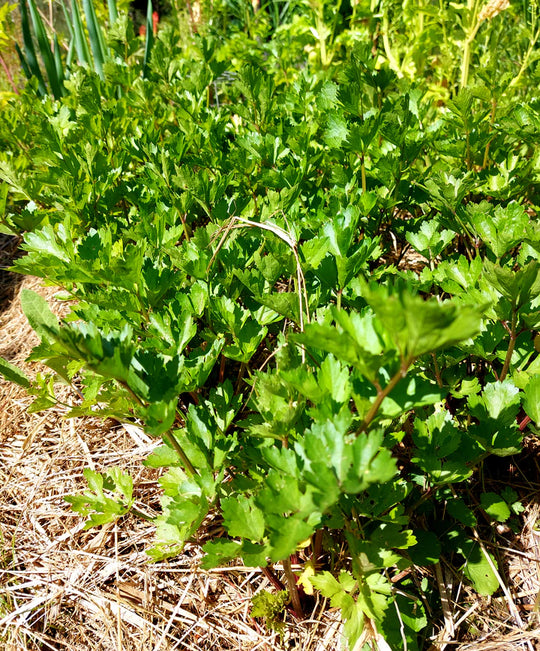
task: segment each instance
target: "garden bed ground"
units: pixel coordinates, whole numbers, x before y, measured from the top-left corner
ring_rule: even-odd
[[[113,525],[86,531],[82,520],[62,498],[84,489],[83,468],[101,469],[116,466],[128,469],[134,476],[138,504],[149,516],[158,506],[157,471],[139,464],[156,444],[142,432],[111,421],[104,422],[88,419],[64,419],[61,407],[30,416],[25,411],[31,401],[17,386],[0,381],[0,523],[3,549],[0,570],[0,638],[8,651],[28,649],[119,650],[215,649],[301,649],[305,651],[329,651],[340,648],[339,613],[319,601],[305,622],[296,622],[289,616],[284,635],[266,630],[262,622],[250,617],[251,597],[261,589],[273,589],[259,569],[239,566],[208,572],[197,569],[201,551],[196,542],[187,546],[183,555],[170,562],[150,564],[144,550],[152,544],[153,525],[130,516]],[[509,591],[483,601],[467,598],[467,587],[456,582],[447,568],[429,574],[448,598],[443,615],[434,612],[433,650],[447,648],[494,650],[540,649],[540,622],[538,614],[540,587],[540,532],[536,527],[539,520],[540,446],[531,440],[522,456],[515,458],[509,475],[507,464],[498,481],[510,482],[526,507],[521,519],[521,531],[515,534],[502,526],[499,532],[499,550]],[[31,288],[47,298],[57,315],[66,307],[55,299],[55,288],[44,288],[36,278],[25,278],[22,283],[4,271],[0,291],[0,355],[14,363],[22,363],[38,340],[22,314],[18,300],[22,287]],[[5,268],[16,251],[16,241],[3,240],[1,267]],[[67,387],[62,398],[68,404],[72,397]],[[207,528],[218,526],[209,520]]]

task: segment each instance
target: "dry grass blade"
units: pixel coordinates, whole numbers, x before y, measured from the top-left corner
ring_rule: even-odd
[[[430,647],[429,651],[441,651],[454,640],[456,627],[454,623],[454,614],[452,610],[451,593],[451,588],[446,582],[441,564],[437,563],[434,567],[437,587],[439,591],[443,616],[444,626],[437,636],[435,641]]]
[[[473,534],[479,545],[483,555],[497,579],[500,587],[505,597],[510,614],[516,624],[520,629],[524,629],[524,624],[515,603],[509,590],[502,578],[499,572],[479,536],[476,528],[472,528]],[[534,649],[529,641],[525,639],[524,643],[530,651],[534,651]]]
[[[292,235],[284,229],[277,225],[270,222],[257,222],[239,217],[234,216],[216,233],[222,235],[207,268],[208,271],[213,264],[220,250],[224,244],[232,229],[235,229],[244,227],[257,228],[271,232],[287,244],[291,250],[295,259],[297,274],[296,281],[299,304],[299,327],[302,332],[304,328],[304,317],[309,324],[310,320],[309,302],[305,280],[298,252],[298,244]],[[305,351],[302,346],[302,360],[305,361]]]

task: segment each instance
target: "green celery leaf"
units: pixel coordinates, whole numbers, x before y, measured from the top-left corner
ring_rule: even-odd
[[[444,396],[443,392],[436,383],[429,381],[418,376],[407,376],[398,382],[390,394],[384,400],[381,406],[380,411],[381,415],[394,418],[401,414],[414,408],[433,404],[441,401]]]
[[[253,498],[242,495],[237,495],[239,496],[221,499],[221,507],[224,520],[224,525],[230,535],[233,537],[245,538],[254,542],[260,542],[263,537],[265,529],[264,516],[263,511],[256,506]]]
[[[294,515],[287,517],[269,518],[269,523],[272,529],[269,536],[270,544],[270,549],[269,556],[273,562],[277,562],[287,558],[296,551],[298,546],[305,541],[314,533],[317,523],[311,524],[305,521],[303,517],[299,515]],[[313,520],[320,520],[320,515],[313,513]]]
[[[426,257],[431,258],[436,258],[455,237],[455,232],[440,228],[440,223],[433,219],[431,220],[423,220],[418,232],[407,231],[405,235],[408,242],[419,252]]]
[[[423,354],[453,345],[474,336],[480,331],[481,314],[477,308],[459,304],[453,301],[440,302],[434,299],[423,300],[420,296],[413,295],[403,284],[397,284],[391,289],[382,285],[364,283],[363,291],[365,298],[383,324],[389,336],[393,340],[403,359],[409,361]]]
[[[524,267],[518,271],[492,263],[488,260],[484,260],[484,274],[489,283],[507,299],[511,302],[515,309],[519,311],[525,306],[529,306],[531,301],[538,297],[540,293],[540,262],[535,260],[531,261]]]
[[[143,461],[143,465],[153,468],[159,468],[163,467],[167,468],[180,463],[179,457],[176,451],[171,447],[167,445],[163,445],[154,449],[148,458]]]
[[[512,248],[519,244],[525,239],[529,218],[523,207],[515,202],[511,202],[506,206],[499,205],[494,208],[492,204],[486,201],[480,203],[470,202],[464,207],[464,215],[475,232],[499,259]]]
[[[390,597],[392,590],[389,582],[382,574],[374,573],[367,576],[360,586],[360,591],[358,597],[358,605],[367,616],[377,621],[381,621],[384,617],[385,612],[389,606],[391,601]]]
[[[471,540],[462,538],[459,542],[459,550],[466,560],[463,569],[464,575],[470,580],[477,592],[481,595],[491,595],[500,587],[498,579],[485,555],[479,545],[479,544]],[[493,555],[489,554],[491,560],[494,567],[498,566]]]
[[[526,413],[538,428],[540,425],[540,375],[534,375],[529,381],[524,390],[524,395],[523,406]]]
[[[469,433],[487,450],[500,456],[504,456],[517,453],[520,449],[522,436],[516,424],[516,417],[520,409],[521,395],[518,389],[508,377],[502,382],[488,383],[481,394],[468,396],[468,403],[471,415],[478,419],[478,424],[472,425],[469,429]]]
[[[53,335],[58,332],[59,326],[57,317],[52,313],[46,300],[38,294],[24,288],[21,293],[21,305],[27,319],[30,324],[42,340],[49,341]]]
[[[324,597],[332,600],[331,605],[334,606],[339,606],[340,604],[333,600],[338,595],[338,600],[345,591],[341,583],[328,571],[324,571],[309,578],[313,586],[319,590]]]
[[[463,500],[459,498],[454,498],[447,501],[446,507],[451,516],[463,524],[470,527],[474,527],[478,524],[476,518],[472,510],[468,508]]]
[[[417,541],[416,544],[408,549],[408,553],[414,564],[420,566],[432,565],[438,562],[441,554],[441,545],[436,535],[430,531],[416,530],[414,534]]]
[[[223,565],[229,561],[239,558],[241,554],[241,544],[237,542],[224,539],[218,539],[207,543],[203,546],[203,550],[206,554],[202,561],[201,566],[204,569],[212,569]]]
[[[217,567],[222,566],[229,561],[242,558],[247,566],[256,567],[262,567],[266,565],[267,561],[267,549],[265,545],[252,543],[246,541],[242,544],[233,541],[222,539],[218,539],[207,543],[203,546],[203,550],[206,554],[202,561],[201,566],[205,569],[211,569]]]
[[[116,467],[102,474],[90,469],[84,469],[83,473],[88,485],[89,489],[78,495],[67,496],[63,499],[71,504],[73,510],[88,518],[84,529],[114,521],[129,512],[133,503],[133,479]],[[104,493],[109,493],[111,497]]]
[[[6,360],[0,357],[0,373],[7,381],[15,383],[24,388],[29,388],[31,384],[29,378],[17,367]]]
[[[306,324],[303,333],[299,333],[289,336],[292,341],[327,351],[343,362],[351,364],[370,379],[374,379],[379,369],[384,362],[387,344],[379,332],[372,315],[363,315],[353,312],[349,314],[342,310],[333,309],[333,315],[336,321],[336,327],[317,323]]]
[[[505,522],[511,515],[510,509],[503,498],[492,492],[482,493],[480,499],[482,508],[490,517],[498,522]]]

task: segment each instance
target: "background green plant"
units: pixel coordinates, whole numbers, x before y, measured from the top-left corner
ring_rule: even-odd
[[[540,233],[537,226],[539,104],[523,79],[534,80],[533,58],[509,93],[506,81],[520,75],[518,66],[489,84],[489,65],[476,65],[481,35],[495,39],[497,17],[477,32],[467,84],[460,83],[461,59],[434,61],[429,42],[412,73],[402,63],[418,55],[415,39],[391,46],[398,69],[377,33],[385,18],[359,3],[349,8],[323,3],[272,5],[257,11],[243,5],[218,2],[189,38],[180,38],[171,24],[158,31],[151,58],[112,56],[103,69],[73,68],[58,97],[37,96],[32,85],[0,115],[3,231],[25,235],[15,271],[36,275],[61,288],[71,310],[61,323],[35,293],[22,293],[23,309],[41,341],[29,359],[44,362],[52,371],[33,380],[3,359],[0,372],[35,395],[34,412],[56,404],[57,382],[72,384],[78,399],[69,416],[95,415],[137,424],[163,442],[145,463],[162,469],[162,512],[156,519],[155,561],[175,554],[202,529],[208,513],[218,514],[224,533],[205,542],[205,568],[237,559],[264,567],[287,591],[296,617],[309,608],[309,591],[316,588],[341,610],[351,649],[366,630],[379,630],[393,647],[422,648],[430,633],[426,608],[439,608],[434,584],[394,579],[409,567],[451,563],[480,594],[493,594],[500,586],[496,557],[478,538],[479,522],[513,522],[522,507],[515,492],[472,491],[492,459],[520,453],[523,434],[539,426],[537,349]],[[91,491],[70,500],[94,524],[116,519],[133,510],[130,479],[113,471],[105,476],[87,473]],[[137,45],[130,31],[112,27],[106,38],[113,53],[135,53]],[[418,20],[413,27],[466,31],[464,22]],[[525,53],[530,32],[517,30],[513,54]],[[304,567],[299,581],[292,572],[293,561]],[[446,95],[433,88],[447,77]],[[271,567],[281,561],[284,572],[280,579]],[[423,76],[428,65],[437,77]]]
[[[133,54],[135,47],[133,27],[126,13],[119,14],[116,0],[107,0],[109,32],[110,42],[107,42],[101,22],[98,18],[104,11],[96,11],[93,0],[82,0],[82,12],[78,0],[70,0],[69,8],[63,1],[62,6],[64,21],[59,21],[51,11],[49,21],[44,20],[41,12],[35,0],[19,0],[20,18],[23,41],[23,49],[15,44],[22,68],[27,78],[36,80],[39,94],[44,96],[48,91],[57,99],[65,93],[64,80],[68,78],[74,65],[92,68],[103,80],[105,76],[105,67],[119,57],[123,57],[125,61]],[[147,75],[153,42],[152,1],[147,4],[146,27],[143,61],[143,76]],[[119,40],[124,44],[123,48],[113,47]]]

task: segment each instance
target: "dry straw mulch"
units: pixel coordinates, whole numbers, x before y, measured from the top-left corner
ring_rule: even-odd
[[[206,573],[197,566],[202,553],[196,544],[188,545],[182,555],[169,562],[150,564],[144,550],[152,545],[153,529],[151,523],[129,516],[112,525],[85,531],[83,521],[62,498],[85,489],[82,471],[86,466],[99,471],[116,466],[129,471],[134,478],[138,508],[152,516],[159,507],[158,472],[140,465],[157,443],[139,430],[111,421],[64,418],[65,406],[37,414],[26,414],[30,400],[21,389],[0,380],[0,646],[8,651],[47,649],[122,651],[210,650],[273,650],[332,651],[340,648],[339,614],[323,601],[318,601],[310,618],[300,624],[289,617],[283,637],[266,629],[261,621],[250,618],[251,598],[258,590],[273,588],[259,569],[236,566]],[[445,566],[432,576],[448,599],[441,626],[435,628],[431,649],[458,648],[469,651],[498,651],[540,648],[540,623],[537,615],[540,586],[540,533],[536,528],[540,515],[535,483],[528,478],[519,494],[529,499],[521,535],[508,538],[507,532],[500,533],[505,579],[510,591],[504,596],[478,601]],[[63,315],[68,306],[55,299],[55,289],[42,287],[38,279],[26,278],[21,285],[4,273],[0,307],[0,355],[20,365],[37,341],[20,310],[18,299],[21,287],[31,288],[47,298],[55,314]],[[67,405],[75,398],[67,386],[60,396]],[[537,448],[529,452],[537,467]],[[40,370],[33,364],[30,373]]]

